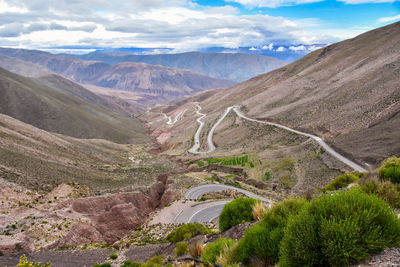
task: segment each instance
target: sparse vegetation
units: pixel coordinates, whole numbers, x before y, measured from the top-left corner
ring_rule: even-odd
[[[253,206],[258,202],[256,199],[240,197],[226,204],[223,209],[220,215],[219,220],[219,227],[221,231],[225,231],[234,226],[244,222],[253,220],[253,216],[252,212],[253,210]]]
[[[114,253],[112,254],[108,257],[112,260],[114,260],[118,258],[118,255]]]
[[[185,240],[189,239],[197,235],[204,234],[210,234],[212,231],[210,229],[203,225],[199,223],[188,223],[179,227],[171,233],[168,235],[166,239],[170,242],[175,243]]]
[[[253,207],[252,213],[254,221],[255,220],[260,220],[266,211],[264,204],[261,202],[257,202]]]
[[[180,256],[184,255],[187,251],[188,247],[188,245],[187,241],[184,241],[176,243],[176,249],[175,247],[174,252],[176,256]]]
[[[194,258],[199,258],[203,252],[204,248],[203,243],[199,241],[197,241],[192,243],[191,243],[188,248],[189,250],[189,254]]]
[[[24,255],[23,254],[20,258],[19,263],[15,266],[18,267],[49,267],[51,266],[50,263],[42,264],[39,262],[33,262],[29,261],[27,257]]]
[[[95,264],[91,267],[111,267],[111,263],[106,262],[108,263],[99,264]]]
[[[170,266],[172,267],[172,264],[169,264],[163,265],[164,261],[164,256],[162,255],[158,256],[155,256],[147,260],[147,262],[143,263],[137,262],[133,262],[129,260],[124,262],[122,266],[121,264],[121,267],[155,267]]]
[[[389,203],[389,205],[393,207],[394,208],[400,208],[400,185],[398,184],[394,184],[388,181],[383,182],[381,183],[373,181],[369,181],[362,185],[360,187],[361,190],[368,194],[373,194],[384,200]]]
[[[400,183],[400,158],[395,157],[391,157],[384,161],[381,166],[378,170],[378,174],[381,180],[388,180],[392,182],[393,183]]]

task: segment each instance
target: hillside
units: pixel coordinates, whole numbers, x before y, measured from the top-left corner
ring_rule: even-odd
[[[237,86],[224,90],[220,90],[203,102],[204,106],[211,110],[215,110],[234,104],[242,104],[244,109],[249,116],[277,121],[287,125],[314,133],[323,137],[340,150],[353,157],[371,164],[375,164],[391,155],[400,153],[400,146],[398,139],[400,128],[400,86],[399,73],[400,47],[396,44],[400,43],[400,22],[368,32],[352,39],[337,43],[316,51],[293,63],[275,71],[254,78]]]
[[[162,123],[151,123],[153,134],[162,145],[165,154],[178,155],[187,161],[194,161],[206,158],[231,157],[245,154],[255,158],[254,168],[244,168],[250,178],[263,181],[268,188],[274,188],[278,191],[300,194],[327,184],[342,171],[352,171],[334,159],[323,149],[309,139],[277,128],[239,119],[234,112],[229,113],[216,129],[212,140],[217,148],[213,153],[194,155],[187,152],[193,145],[193,138],[199,125],[196,120],[199,116],[196,112],[196,102],[201,106],[201,113],[207,115],[203,120],[204,126],[200,134],[200,151],[207,151],[207,136],[212,127],[228,107],[241,104],[241,111],[249,117],[275,122],[319,136],[339,153],[362,165],[366,169],[377,167],[383,159],[399,154],[400,148],[399,138],[400,128],[400,82],[399,78],[400,64],[400,23],[396,23],[316,51],[293,63],[277,70],[261,75],[230,88],[210,90],[180,100],[171,105],[154,109],[153,113],[147,114],[148,120],[153,121],[158,117],[157,112],[164,112],[169,116],[175,116],[184,110],[185,114],[172,128]]]
[[[235,84],[231,81],[213,78],[190,71],[151,65],[142,63],[122,63],[114,66],[100,61],[87,61],[71,57],[56,55],[41,51],[20,49],[0,48],[0,54],[15,58],[35,64],[39,65],[55,73],[79,83],[141,93],[151,94],[160,102],[164,103],[182,96],[209,89],[227,87]],[[16,65],[4,64],[11,71],[24,74],[23,68]],[[143,104],[148,104],[145,100]]]
[[[125,115],[123,110],[109,102],[101,98],[82,87],[70,81],[58,76],[50,76],[38,79],[28,78],[0,69],[0,92],[2,96],[0,99],[0,112],[37,127],[44,130],[63,134],[79,138],[100,138],[122,143],[130,142],[141,143],[149,141],[145,131],[140,122]]]
[[[259,74],[268,72],[287,64],[287,62],[266,56],[252,54],[232,53],[210,53],[192,52],[176,54],[144,55],[137,55],[124,53],[102,52],[96,52],[77,57],[87,60],[93,60],[105,62],[111,64],[115,64],[123,62],[141,62],[149,64],[154,64],[176,68],[189,70],[215,78],[228,80],[236,82],[244,81]]]
[[[21,75],[29,77],[40,77],[40,76],[52,74],[52,72],[44,67],[41,66],[30,62],[25,61],[15,58],[0,54],[0,67],[7,70],[15,73]]]
[[[216,79],[188,71],[165,67],[157,65],[151,65],[143,63],[121,63],[111,67],[95,80],[90,81],[90,83],[95,85],[127,91],[150,93],[162,96],[182,96],[205,90],[205,89],[220,88],[233,85],[234,83],[229,81]]]

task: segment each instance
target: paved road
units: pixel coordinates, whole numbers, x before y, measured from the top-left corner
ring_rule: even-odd
[[[189,208],[183,210],[175,217],[174,222],[176,223],[199,222],[209,222],[218,217],[222,211],[225,204],[231,201],[226,199],[224,200],[211,200],[197,203]],[[192,188],[185,194],[185,198],[191,200],[198,199],[205,193],[217,191],[228,190],[234,190],[242,193],[249,197],[261,200],[268,206],[272,205],[272,201],[259,196],[251,192],[238,188],[231,186],[219,184],[207,184]]]
[[[240,111],[238,106],[232,106],[227,108],[218,120],[211,129],[208,135],[207,140],[209,148],[209,151],[199,152],[198,150],[200,146],[199,139],[200,133],[205,123],[200,120],[206,116],[206,114],[198,113],[201,109],[201,105],[197,104],[198,109],[197,113],[203,117],[196,119],[200,123],[200,127],[198,129],[194,138],[196,144],[188,151],[195,154],[204,154],[212,152],[215,150],[215,147],[212,140],[213,135],[217,127],[223,120],[232,109],[233,109],[236,114],[243,119],[255,122],[269,125],[281,128],[294,133],[308,137],[313,139],[335,158],[342,162],[353,169],[359,172],[368,172],[365,168],[345,157],[339,154],[323,141],[320,137],[289,128],[289,127],[275,123],[274,123],[253,119],[246,116]]]
[[[200,113],[201,107],[198,103],[197,105],[196,103],[197,109],[196,113],[202,116],[197,119],[197,121],[200,125],[194,137],[194,146],[187,151],[193,154],[204,154],[213,152],[216,148],[212,140],[215,130],[221,122],[222,122],[233,107],[228,107],[211,129],[207,137],[208,149],[207,151],[198,151],[200,147],[200,139],[199,141],[201,131],[204,126],[204,122],[200,120],[203,119],[206,115],[207,114]]]
[[[199,199],[203,194],[211,192],[227,190],[234,190],[238,192],[242,193],[247,196],[253,198],[258,199],[264,202],[268,203],[272,202],[270,200],[266,199],[246,190],[245,190],[235,187],[227,185],[219,184],[205,184],[207,185],[202,185],[192,188],[186,192],[185,197],[187,199]]]
[[[224,200],[216,200],[200,202],[196,203],[185,209],[180,212],[174,219],[174,223],[202,222],[207,222],[211,221],[217,217],[218,217],[222,210],[225,204],[231,201],[229,198]]]
[[[360,172],[368,172],[367,170],[358,164],[343,156],[338,153],[334,150],[328,145],[319,137],[317,136],[292,129],[286,126],[280,125],[280,124],[263,121],[249,118],[244,115],[240,111],[238,107],[233,107],[233,109],[239,117],[240,117],[247,120],[260,123],[274,126],[287,130],[291,132],[311,138],[317,142],[319,144],[329,153],[334,157],[345,164],[357,171]]]
[[[190,217],[188,222],[210,222],[212,221],[220,215],[224,207],[227,202],[225,203],[218,203],[212,206],[204,208],[195,213]]]
[[[188,109],[186,109],[180,112],[175,115],[174,119],[172,119],[172,116],[167,116],[167,114],[163,113],[162,113],[165,118],[167,121],[166,123],[171,127],[181,118],[186,111]]]
[[[188,150],[188,152],[195,154],[203,154],[211,152],[211,151],[204,152],[200,152],[198,151],[200,147],[200,143],[199,138],[200,140],[200,135],[201,131],[204,126],[204,122],[201,120],[207,115],[200,112],[201,108],[202,107],[198,104],[196,104],[197,109],[195,113],[201,116],[197,119],[198,124],[199,122],[199,127],[196,132],[194,138],[195,143],[194,143],[193,147]]]

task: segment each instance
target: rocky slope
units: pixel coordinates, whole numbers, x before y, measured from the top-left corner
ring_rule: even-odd
[[[4,55],[38,65],[50,71],[82,84],[86,84],[128,91],[149,94],[158,99],[160,103],[175,99],[179,97],[208,89],[232,86],[235,83],[227,80],[213,78],[197,73],[190,71],[151,65],[142,63],[124,63],[113,66],[103,62],[97,61],[87,61],[75,58],[60,55],[56,55],[41,51],[20,49],[0,48],[0,54]],[[23,74],[27,74],[26,67],[22,64],[11,64],[3,63],[3,66],[14,72]],[[10,61],[5,57],[0,59],[4,61]]]
[[[58,76],[49,76],[44,78],[36,79],[28,78],[0,69],[0,92],[2,96],[0,99],[0,113],[8,115],[42,129],[67,135],[80,138],[102,138],[117,142],[132,142],[141,143],[146,142],[150,139],[146,136],[146,131],[138,120],[130,118],[121,108],[94,94],[82,87],[70,81]]]
[[[201,74],[220,79],[229,80],[236,82],[244,81],[259,74],[273,70],[287,64],[287,62],[266,56],[252,54],[230,53],[210,53],[192,52],[176,54],[146,55],[137,55],[124,53],[102,52],[96,52],[85,55],[78,56],[79,58],[87,60],[93,60],[105,62],[111,64],[117,64],[123,62],[141,62],[149,64],[154,64],[176,68],[190,70]]]

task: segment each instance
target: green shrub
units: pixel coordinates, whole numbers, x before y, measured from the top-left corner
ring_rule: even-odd
[[[181,256],[185,254],[188,248],[188,243],[185,241],[181,242],[176,243],[176,248],[174,250],[175,255],[177,256]]]
[[[203,225],[199,223],[188,223],[179,227],[168,235],[166,239],[170,242],[174,243],[179,242],[186,239],[189,239],[197,235],[206,234],[210,234],[212,231],[210,229]]]
[[[388,181],[382,183],[374,182],[366,182],[365,184],[360,186],[361,190],[368,194],[375,194],[375,195],[389,203],[393,208],[400,208],[400,185],[398,184],[394,184]]]
[[[109,262],[101,264],[96,264],[91,267],[111,267],[111,263],[107,263]]]
[[[253,207],[257,201],[256,199],[240,197],[226,204],[223,209],[220,215],[219,220],[219,227],[221,231],[227,230],[234,226],[244,222],[253,221],[252,210]]]
[[[384,161],[380,168],[378,169],[378,173],[379,177],[383,180],[388,180],[392,182],[393,183],[400,183],[400,158],[395,157],[391,157]]]
[[[21,255],[20,258],[19,263],[15,266],[18,267],[49,267],[51,266],[50,263],[42,264],[39,262],[30,262],[26,256],[25,255]]]
[[[238,246],[235,251],[235,261],[249,264],[251,258],[255,257],[266,264],[274,264],[278,262],[279,256],[280,243],[283,237],[283,233],[289,217],[297,214],[308,202],[304,199],[297,198],[299,199],[290,199],[274,205],[265,215],[261,222],[249,228],[239,242]]]
[[[147,260],[147,262],[143,263],[134,262],[128,261],[130,260],[124,262],[124,264],[120,266],[123,267],[162,267],[163,265],[164,259],[163,255],[159,256],[155,256]],[[170,264],[168,264],[164,266],[173,266]]]
[[[281,243],[279,266],[346,266],[357,263],[373,254],[381,252],[386,247],[392,247],[400,245],[400,221],[387,203],[375,196],[366,194],[359,189],[352,189],[325,196],[312,200],[310,204],[304,207],[297,216],[290,217]]]
[[[118,258],[118,255],[114,253],[112,254],[108,257],[112,260],[114,260]]]
[[[328,185],[323,189],[324,192],[333,191],[343,188],[349,185],[349,184],[358,182],[362,175],[364,175],[364,173],[344,173],[336,178]]]
[[[225,238],[219,238],[216,242],[208,244],[205,248],[201,256],[201,258],[202,262],[210,264],[215,264],[217,258],[225,249],[230,247],[231,246],[235,243],[233,239]]]

